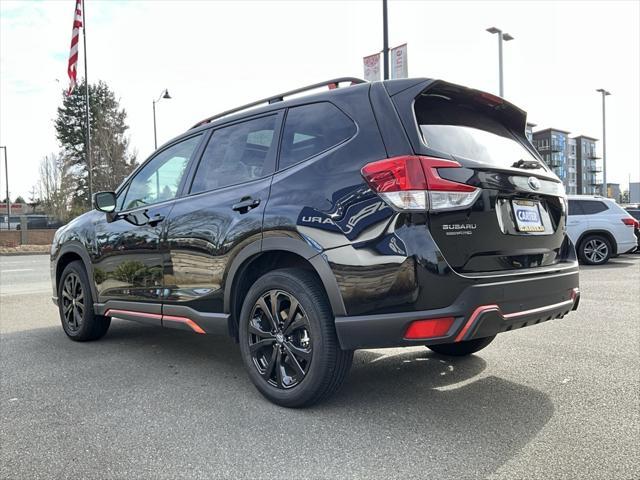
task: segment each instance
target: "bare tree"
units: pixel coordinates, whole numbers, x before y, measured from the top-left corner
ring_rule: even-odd
[[[70,194],[73,188],[70,182],[72,176],[68,175],[66,164],[61,154],[51,154],[46,156],[41,160],[39,168],[39,176],[37,184],[33,187],[34,203],[38,203],[47,214],[62,220],[68,220],[73,215],[70,211]]]

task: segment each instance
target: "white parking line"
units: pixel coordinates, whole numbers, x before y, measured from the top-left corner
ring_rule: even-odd
[[[32,271],[35,269],[10,269],[8,270],[0,270],[0,273],[20,272],[27,271]]]

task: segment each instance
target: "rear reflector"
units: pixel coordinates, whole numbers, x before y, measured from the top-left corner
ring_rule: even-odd
[[[437,318],[413,321],[408,328],[405,334],[405,339],[425,339],[445,336],[449,330],[454,321],[454,317],[445,317],[441,318]]]
[[[407,155],[382,160],[370,163],[364,166],[361,172],[368,185],[388,203],[397,209],[415,211],[439,211],[460,209],[473,205],[481,190],[468,184],[456,182],[442,178],[438,172],[438,168],[461,168],[460,164],[454,161],[423,156],[413,156]]]

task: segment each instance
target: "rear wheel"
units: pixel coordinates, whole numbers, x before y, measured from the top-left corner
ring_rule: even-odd
[[[579,256],[583,263],[590,265],[601,265],[606,263],[612,255],[612,249],[610,241],[605,237],[601,235],[590,235],[585,238],[582,241],[579,248]]]
[[[451,356],[466,356],[472,354],[481,350],[488,346],[495,338],[495,334],[494,336],[452,343],[426,346],[431,350],[439,354]]]
[[[75,261],[68,264],[61,275],[58,287],[58,303],[61,322],[64,331],[69,338],[76,341],[85,341],[96,340],[105,335],[110,325],[110,318],[94,314],[92,296],[89,281],[82,262]]]
[[[251,287],[244,301],[240,319],[239,336],[242,357],[250,378],[258,390],[268,399],[276,404],[288,407],[299,407],[308,406],[330,396],[341,386],[351,365],[353,352],[340,349],[334,326],[334,319],[325,292],[313,274],[300,269],[281,269],[264,275]]]

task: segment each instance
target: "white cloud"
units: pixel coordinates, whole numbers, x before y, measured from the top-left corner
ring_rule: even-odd
[[[144,159],[153,149],[152,101],[166,86],[174,98],[158,105],[158,136],[161,143],[180,133],[200,119],[227,108],[285,90],[335,76],[362,75],[361,57],[381,49],[381,2],[256,2],[154,1],[123,2],[87,0],[87,33],[90,81],[104,80],[114,89],[128,113],[132,144]],[[497,40],[484,29],[495,24],[516,37],[505,45],[505,96],[530,113],[528,118],[542,126],[552,126],[597,137],[601,136],[600,101],[595,89],[603,86],[614,93],[608,100],[608,152],[610,181],[626,183],[629,172],[636,181],[640,178],[638,133],[640,129],[639,108],[640,59],[639,8],[638,2],[389,2],[390,45],[409,42],[409,75],[441,78],[490,91],[497,90]],[[28,193],[35,179],[40,157],[57,149],[52,120],[61,101],[60,91],[67,85],[66,68],[74,1],[14,2],[3,0],[0,4],[0,144],[8,145],[12,196]]]

